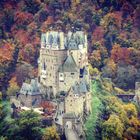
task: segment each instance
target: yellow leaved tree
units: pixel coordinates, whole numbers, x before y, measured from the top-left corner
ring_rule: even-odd
[[[42,140],[60,140],[60,138],[58,134],[55,126],[51,126],[51,127],[46,128],[45,133],[43,136]]]

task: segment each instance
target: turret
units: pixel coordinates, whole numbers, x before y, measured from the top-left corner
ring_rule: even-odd
[[[46,46],[46,34],[44,32],[41,36],[41,48],[45,48]]]
[[[60,49],[63,49],[61,50],[65,49],[64,43],[65,45],[64,33],[63,32],[59,32],[60,44]]]

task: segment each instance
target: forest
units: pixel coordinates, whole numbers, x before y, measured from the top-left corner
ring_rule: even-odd
[[[95,77],[99,76],[103,79],[108,78],[116,89],[123,91],[124,95],[126,93],[135,92],[135,83],[140,81],[140,0],[0,0],[0,135],[2,140],[12,140],[12,138],[19,140],[29,140],[29,135],[26,139],[24,134],[30,131],[32,139],[36,138],[36,140],[52,140],[47,138],[49,134],[52,139],[60,139],[54,127],[48,128],[47,130],[41,129],[39,121],[39,116],[33,112],[20,113],[21,117],[18,121],[12,119],[8,113],[9,105],[8,100],[10,95],[16,94],[19,90],[23,82],[38,76],[38,62],[41,34],[49,30],[61,30],[65,32],[72,30],[83,30],[88,36],[88,53],[90,73],[91,77]],[[87,137],[87,140],[93,140],[93,136],[96,139],[110,140],[126,139],[124,140],[140,139],[139,105],[134,102],[124,103],[114,95],[114,88],[109,89],[105,87],[103,87],[101,78],[94,81],[92,81],[92,95],[93,101],[92,106],[93,112],[89,117],[85,123],[85,129]],[[27,117],[31,120],[29,125]],[[33,129],[31,124],[35,124]],[[55,135],[51,135],[51,133],[55,133]],[[33,119],[30,118],[32,115]]]

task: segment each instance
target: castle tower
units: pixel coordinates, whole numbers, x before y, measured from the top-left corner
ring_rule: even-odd
[[[73,84],[77,81],[78,81],[82,78],[87,77],[89,77],[88,69],[87,48],[87,36],[84,32],[80,31],[72,32],[70,31],[66,34],[60,31],[49,31],[46,33],[41,35],[41,44],[40,55],[38,63],[39,67],[39,75],[40,83],[47,87],[50,94],[54,93],[54,96],[62,91],[68,92],[67,91],[72,85]]]

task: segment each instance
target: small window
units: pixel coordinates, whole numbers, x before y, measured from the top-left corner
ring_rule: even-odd
[[[60,74],[60,77],[63,77],[63,74]]]
[[[71,75],[74,75],[74,73],[71,73]]]

